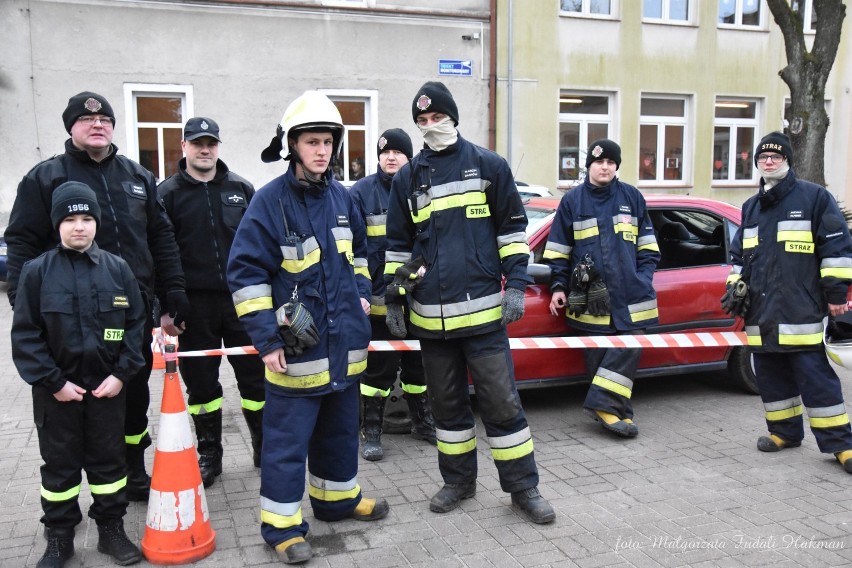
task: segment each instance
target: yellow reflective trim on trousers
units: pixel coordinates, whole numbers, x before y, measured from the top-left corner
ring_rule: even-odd
[[[824,278],[825,277],[833,277],[841,279],[852,279],[852,268],[845,268],[835,267],[833,268],[825,268],[820,270],[820,276]]]
[[[487,202],[485,192],[475,191],[458,194],[453,194],[442,197],[433,197],[429,205],[424,208],[418,210],[417,215],[412,212],[411,217],[415,223],[424,221],[430,217],[433,211],[441,211],[456,208],[466,207],[472,205],[482,205]]]
[[[513,244],[506,245],[500,248],[498,252],[501,260],[509,256],[517,254],[523,254],[530,255],[530,250],[528,244],[524,243],[511,243]]]
[[[384,272],[385,275],[395,276],[395,272],[397,268],[401,267],[404,263],[400,262],[390,261],[386,261]]]
[[[255,401],[241,398],[241,408],[249,411],[254,412],[261,410],[265,405],[265,401]]]
[[[829,428],[841,426],[849,424],[849,418],[847,413],[843,413],[843,414],[831,417],[809,417],[809,423],[812,428]]]
[[[272,297],[263,297],[261,298],[257,298],[241,302],[235,305],[235,310],[239,318],[247,314],[263,310],[272,309]]]
[[[302,388],[313,388],[329,384],[330,380],[330,375],[329,371],[324,371],[317,373],[301,376],[290,376],[285,373],[276,373],[266,368],[265,375],[266,380],[273,384],[284,387],[297,389]]]
[[[90,484],[90,490],[93,495],[104,495],[117,493],[120,490],[127,486],[127,478],[126,476],[115,482],[106,484]]]
[[[597,226],[577,231],[575,229],[574,234],[575,240],[580,240],[597,236],[599,235],[599,230]]]
[[[743,250],[757,247],[758,241],[758,236],[753,236],[755,237],[743,238]]]
[[[543,256],[544,259],[566,259],[566,260],[570,259],[570,254],[566,254],[553,250],[549,249],[545,249]]]
[[[368,225],[366,228],[366,233],[368,237],[385,236],[386,234],[386,225],[378,225],[374,226]]]
[[[501,305],[496,307],[471,314],[467,314],[444,319],[444,326],[447,331],[456,330],[468,327],[473,327],[501,319],[502,315]]]
[[[401,388],[404,393],[413,394],[419,394],[426,393],[427,389],[426,385],[416,385],[408,384],[401,382]]]
[[[440,440],[437,441],[437,447],[439,452],[448,455],[460,455],[475,450],[476,446],[476,439],[475,437],[463,442],[457,443],[444,442]]]
[[[639,251],[648,250],[658,252],[660,251],[659,247],[657,243],[650,243],[648,244],[639,246],[637,250]]]
[[[295,515],[289,515],[291,516],[277,514],[266,510],[261,510],[261,521],[280,529],[284,529],[302,524],[302,512],[300,507],[298,511]]]
[[[144,437],[148,434],[147,427],[141,434],[135,435],[125,435],[125,444],[130,445],[139,445]]]
[[[373,398],[387,398],[391,392],[391,388],[385,389],[380,389],[361,383],[360,386],[360,394],[363,396]]]
[[[616,382],[597,375],[593,378],[592,384],[604,389],[615,393],[627,398],[631,398],[632,390]]]
[[[322,489],[309,484],[308,488],[310,496],[316,499],[329,502],[344,501],[342,500],[353,499],[361,492],[360,484],[351,489],[342,491],[340,490]]]
[[[354,270],[355,275],[364,277],[370,280],[370,276],[368,267],[364,266],[365,267],[356,267]]]
[[[790,335],[786,334],[779,334],[778,339],[779,345],[812,345],[821,344],[823,340],[823,332],[818,333]]]
[[[291,260],[286,259],[282,260],[281,267],[286,271],[290,273],[299,273],[316,264],[320,261],[322,252],[319,248],[317,248],[307,254],[304,259],[289,259]]]
[[[582,314],[579,316],[570,315],[566,309],[566,317],[569,319],[574,320],[593,325],[602,326],[610,326],[610,315],[602,316],[593,316],[586,314]]]
[[[495,461],[505,461],[514,459],[518,459],[531,454],[534,449],[533,444],[533,440],[530,439],[525,442],[517,446],[510,448],[491,448],[492,455]]]
[[[188,413],[191,415],[199,415],[214,412],[220,410],[222,407],[223,401],[223,396],[207,403],[187,406]]]
[[[377,316],[383,316],[387,314],[387,305],[381,305],[371,304],[371,308],[370,315]]]
[[[646,320],[656,318],[659,316],[657,307],[652,309],[631,313],[631,321],[635,323]]]
[[[782,231],[778,231],[776,238],[776,242],[793,241],[811,243],[813,242],[813,236],[811,231],[787,230]]]
[[[803,405],[797,405],[793,407],[781,410],[766,412],[765,415],[767,421],[779,421],[789,419],[803,414]]]
[[[50,502],[57,502],[68,501],[77,498],[80,492],[81,484],[63,492],[53,492],[46,489],[42,486],[40,490],[41,497]]]

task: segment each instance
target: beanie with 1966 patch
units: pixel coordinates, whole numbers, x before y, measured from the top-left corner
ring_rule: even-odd
[[[55,229],[67,216],[78,215],[88,215],[93,216],[99,227],[101,212],[95,192],[85,183],[74,181],[67,181],[57,187],[52,194],[51,221]]]

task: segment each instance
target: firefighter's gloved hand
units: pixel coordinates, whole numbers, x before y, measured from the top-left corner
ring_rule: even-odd
[[[521,319],[524,314],[524,291],[513,288],[506,288],[502,300],[501,309],[502,313],[501,324],[507,325]]]
[[[175,289],[167,291],[166,296],[169,311],[169,315],[173,320],[174,327],[181,327],[190,313],[190,303],[184,290]]]
[[[387,304],[386,324],[390,332],[395,336],[399,338],[405,338],[407,333],[405,322],[403,307],[401,304]]]
[[[567,306],[568,313],[574,316],[580,316],[587,310],[587,293],[584,291],[572,291],[569,292],[567,300],[568,305]]]
[[[610,297],[605,283],[601,280],[597,279],[590,284],[587,295],[588,313],[593,316],[604,316],[610,314]]]
[[[399,297],[411,294],[422,279],[422,276],[425,271],[425,262],[422,256],[420,256],[397,268],[394,273],[394,280],[387,286],[386,295],[393,297]]]
[[[292,332],[288,326],[284,328],[281,328],[280,333],[282,339],[284,343],[283,349],[286,357],[301,356],[304,350],[300,344],[300,342]]]
[[[723,311],[731,315],[744,318],[747,314],[750,303],[747,284],[741,280],[727,284],[725,295],[720,299]]]
[[[301,302],[293,302],[291,301],[281,306],[276,312],[276,318],[279,325],[282,329],[282,336],[286,340],[286,333],[283,332],[288,332],[297,339],[302,349],[312,348],[319,343],[319,334],[311,314]]]

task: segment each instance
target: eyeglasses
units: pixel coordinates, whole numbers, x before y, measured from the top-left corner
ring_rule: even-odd
[[[78,117],[77,121],[82,123],[88,126],[92,126],[99,122],[102,126],[107,127],[112,127],[113,125],[112,119],[106,116],[86,115]]]
[[[784,162],[786,158],[782,155],[778,154],[772,154],[768,155],[759,155],[757,158],[757,162],[762,164],[767,162],[772,163],[779,163]]]

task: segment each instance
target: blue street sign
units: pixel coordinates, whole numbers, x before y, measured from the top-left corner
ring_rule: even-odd
[[[472,76],[472,60],[439,59],[439,74],[442,75],[468,76]]]

